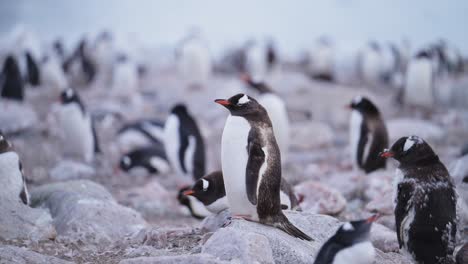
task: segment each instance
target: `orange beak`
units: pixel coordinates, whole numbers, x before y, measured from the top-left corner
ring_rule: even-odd
[[[392,157],[394,156],[394,152],[391,151],[387,149],[388,150],[385,150],[379,154],[380,157],[387,158]]]
[[[193,195],[194,193],[194,191],[192,190],[187,190],[183,192],[183,195],[187,195],[185,196],[189,195]]]
[[[216,98],[215,103],[221,104],[219,105],[228,106],[232,104],[227,100],[223,99],[217,99]]]
[[[369,217],[366,221],[367,223],[371,223],[375,222],[379,217],[380,219],[380,214],[374,214],[373,216]]]

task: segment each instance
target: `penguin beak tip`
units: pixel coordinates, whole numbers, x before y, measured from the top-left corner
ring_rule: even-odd
[[[227,100],[223,99],[216,99],[214,102],[223,106],[229,106],[230,104],[231,103]]]
[[[188,196],[189,195],[193,195],[194,193],[194,191],[192,190],[187,190],[183,192],[183,195]]]
[[[368,223],[372,223],[379,219],[380,218],[380,214],[376,214],[372,215],[372,216],[368,218],[366,222]]]
[[[387,158],[394,157],[394,152],[391,151],[387,149],[387,150],[382,151],[379,155],[379,156],[383,158]]]

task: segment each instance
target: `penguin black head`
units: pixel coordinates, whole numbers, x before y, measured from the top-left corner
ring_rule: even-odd
[[[172,108],[171,113],[178,115],[186,115],[188,112],[187,108],[184,104],[180,103],[178,104],[177,104]]]
[[[181,189],[180,189],[178,193],[177,198],[180,204],[186,207],[190,212],[190,213],[194,218],[198,219],[202,219],[205,217],[196,213],[192,205],[192,203],[190,199],[187,195],[184,195],[184,192],[190,189],[190,187],[185,187]]]
[[[132,169],[137,167],[146,169],[150,173],[154,174],[159,173],[165,173],[169,171],[169,166],[165,159],[164,149],[154,146],[150,146],[152,147],[147,147],[136,149],[122,156],[119,163],[119,166],[121,170],[128,172]]]
[[[356,96],[352,101],[349,106],[350,109],[356,110],[362,113],[363,114],[378,114],[379,112],[377,108],[370,100],[365,97],[360,96]]]
[[[221,171],[216,171],[212,173],[207,175],[206,175],[195,182],[195,184],[191,188],[187,189],[182,193],[185,195],[190,195],[196,198],[204,204],[204,205],[208,205],[225,196],[225,192],[224,185],[223,176]]]
[[[329,238],[334,242],[338,243],[342,245],[349,246],[368,240],[370,235],[370,230],[373,222],[378,219],[378,215],[375,215],[367,219],[355,221],[346,222],[340,227],[332,238]]]
[[[9,143],[0,131],[0,154],[5,153],[11,151],[12,151],[12,146],[10,142]]]
[[[266,83],[261,81],[253,80],[251,76],[247,74],[242,74],[240,78],[245,83],[250,87],[256,90],[260,93],[265,93],[272,92],[270,88]]]
[[[265,113],[266,115],[266,110],[253,98],[245,94],[240,93],[240,94],[235,95],[228,99],[227,100],[223,99],[216,99],[215,102],[227,108],[233,116],[241,116],[245,117],[254,115],[260,113]]]
[[[429,145],[421,138],[417,136],[411,136],[407,137],[403,137],[398,140],[394,143],[390,149],[387,149],[380,153],[380,156],[386,158],[391,157],[398,161],[402,164],[407,165],[415,165],[423,163],[430,163],[434,161],[438,161],[438,157]]]

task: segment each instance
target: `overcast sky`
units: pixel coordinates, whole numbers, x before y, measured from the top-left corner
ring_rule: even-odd
[[[38,33],[47,40],[61,35],[66,39],[74,39],[84,32],[97,31],[103,28],[109,28],[122,32],[136,32],[144,42],[160,44],[172,44],[182,37],[187,30],[196,26],[201,29],[210,42],[211,47],[215,49],[256,36],[274,36],[282,50],[293,51],[304,48],[320,35],[330,36],[340,46],[357,46],[371,39],[397,41],[405,37],[409,39],[414,47],[442,37],[457,45],[464,53],[468,55],[468,1],[460,0],[439,1],[417,0],[394,0],[390,1],[370,0],[302,0],[298,1],[250,0],[225,1],[215,0],[173,0],[163,1],[141,0],[89,0],[71,1],[49,0],[36,1],[35,0],[0,1],[0,33],[8,32],[15,24],[22,24]]]

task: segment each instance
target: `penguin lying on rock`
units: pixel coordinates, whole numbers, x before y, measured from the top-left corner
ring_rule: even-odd
[[[271,121],[264,107],[253,98],[244,94],[237,94],[228,99],[218,99],[214,101],[226,108],[231,112],[226,121],[222,136],[221,151],[222,169],[226,193],[229,202],[231,213],[236,217],[240,217],[248,220],[255,221],[278,228],[291,235],[310,242],[312,239],[292,224],[282,212],[280,197],[281,175],[281,157],[278,145],[273,130]]]

